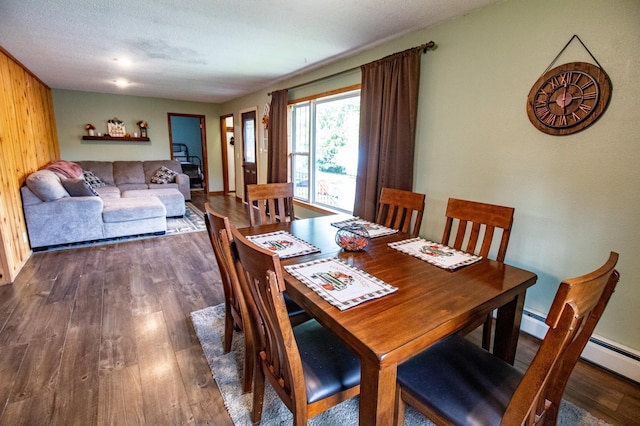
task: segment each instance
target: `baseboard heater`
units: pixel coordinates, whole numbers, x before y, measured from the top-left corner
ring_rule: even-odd
[[[593,334],[580,357],[601,367],[635,382],[640,384],[640,353],[636,351]],[[545,317],[537,313],[528,310],[524,310],[521,326],[521,330],[540,339],[543,338],[548,328],[545,322]]]

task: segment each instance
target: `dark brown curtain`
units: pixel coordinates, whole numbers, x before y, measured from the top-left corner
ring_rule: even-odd
[[[388,187],[412,191],[413,177],[414,147],[420,68],[420,58],[423,48],[413,48],[362,66],[359,153],[354,210],[354,214],[366,220],[374,220],[380,192],[382,187]]]
[[[280,183],[287,182],[288,176],[288,150],[287,125],[288,89],[272,92],[269,116],[268,133],[268,160],[267,183]]]

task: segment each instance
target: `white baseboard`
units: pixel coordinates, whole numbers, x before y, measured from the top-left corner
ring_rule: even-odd
[[[640,353],[632,349],[593,334],[590,340],[583,351],[581,358],[593,363],[640,384]],[[525,311],[522,318],[521,326],[521,330],[540,339],[544,337],[548,327],[544,322],[544,317],[531,311]]]

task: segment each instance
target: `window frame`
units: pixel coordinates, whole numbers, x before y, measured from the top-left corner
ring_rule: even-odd
[[[294,197],[294,201],[318,209],[343,212],[351,214],[353,212],[344,209],[314,200],[314,196],[316,187],[315,177],[315,167],[314,169],[316,155],[315,126],[316,122],[315,109],[315,103],[330,102],[332,98],[337,100],[345,97],[356,96],[360,99],[361,93],[360,94],[361,85],[357,84],[337,89],[288,101],[289,113],[289,129],[288,133],[289,137],[289,161],[291,182],[296,182],[295,175],[296,170],[295,165],[295,161],[296,157],[307,157],[307,174],[308,178],[307,193],[306,199],[296,195]],[[312,109],[309,115],[309,122],[307,123],[308,139],[309,144],[308,151],[294,151],[295,139],[295,116],[294,109],[296,106],[305,103]],[[355,93],[350,96],[350,92]]]

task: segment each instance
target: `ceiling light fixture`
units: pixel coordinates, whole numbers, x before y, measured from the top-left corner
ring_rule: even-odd
[[[117,85],[117,86],[122,88],[128,86],[130,83],[128,81],[121,79],[117,79],[119,80],[114,80],[113,83]]]
[[[132,61],[130,59],[126,58],[114,58],[114,61],[121,65],[121,66],[128,67],[132,65]]]

